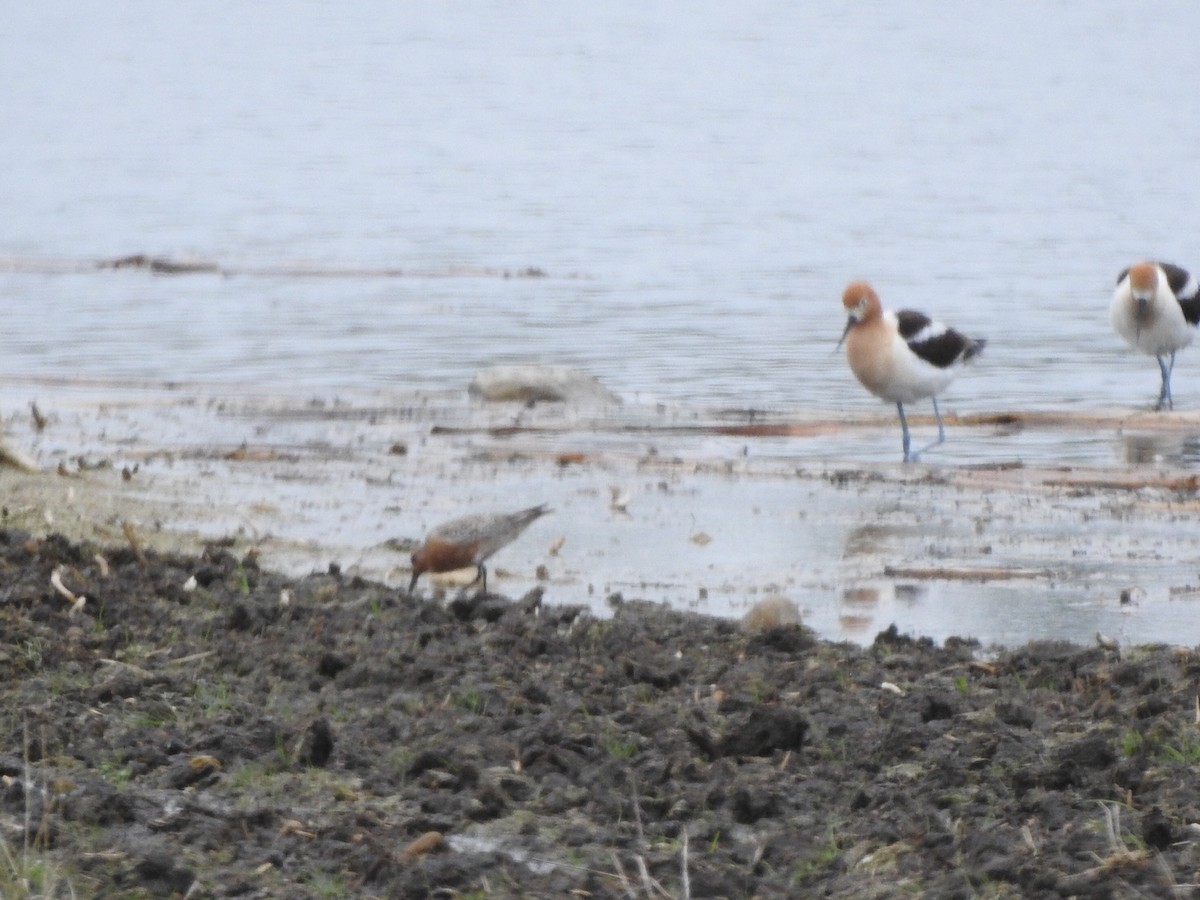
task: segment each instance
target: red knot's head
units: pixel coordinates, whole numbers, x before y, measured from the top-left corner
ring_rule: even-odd
[[[431,536],[411,554],[412,577],[410,584],[410,591],[414,588],[420,575],[426,572],[440,573],[468,567],[476,564],[477,542],[465,543],[452,543]]]

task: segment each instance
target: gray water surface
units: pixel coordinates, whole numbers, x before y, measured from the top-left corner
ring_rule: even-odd
[[[1190,43],[1200,8],[1181,2],[1139,8],[1123,2],[971,4],[953,9],[929,3],[554,6],[537,3],[208,4],[202,9],[136,2],[83,5],[54,1],[9,9],[0,38],[0,257],[15,262],[109,259],[134,253],[214,261],[232,271],[404,269],[412,278],[149,277],[143,272],[2,275],[3,372],[239,381],[316,392],[350,386],[461,387],[481,365],[518,359],[578,365],[623,394],[705,405],[877,408],[831,351],[843,325],[839,291],[852,278],[872,279],[887,304],[920,308],[991,341],[984,363],[949,389],[947,406],[973,409],[1149,404],[1156,390],[1156,365],[1125,350],[1107,324],[1107,301],[1118,270],[1148,254],[1200,267],[1192,215],[1200,188],[1200,118],[1191,114],[1200,63]],[[1180,406],[1200,408],[1199,365],[1183,354],[1178,371]],[[494,277],[530,267],[548,273],[544,280]]]

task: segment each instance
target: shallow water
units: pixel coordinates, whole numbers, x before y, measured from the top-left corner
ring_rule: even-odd
[[[751,443],[710,439],[673,449],[685,457],[749,453],[808,467],[891,464],[900,449],[892,412],[858,387],[833,348],[843,324],[839,293],[850,278],[872,279],[887,305],[918,307],[990,342],[983,359],[946,391],[944,411],[1144,409],[1158,390],[1155,363],[1126,350],[1107,324],[1107,301],[1118,270],[1146,255],[1200,267],[1188,216],[1200,190],[1200,122],[1189,116],[1200,62],[1189,43],[1200,9],[1181,4],[1158,16],[1109,0],[1083,7],[1022,2],[946,15],[935,3],[720,7],[548,8],[543,4],[366,3],[342,10],[315,3],[211,4],[201,11],[126,1],[93,8],[52,1],[11,10],[0,36],[0,198],[1,411],[12,421],[38,395],[65,404],[79,380],[111,385],[106,401],[161,383],[203,383],[212,397],[245,385],[286,400],[356,398],[379,391],[460,391],[481,366],[518,360],[572,365],[593,373],[636,408],[702,415],[720,407],[879,418],[879,428]],[[854,629],[838,618],[844,580],[856,591],[877,569],[847,575],[829,562],[872,510],[849,511],[801,488],[807,520],[769,517],[742,540],[725,539],[713,581],[739,592],[739,571],[795,574],[788,546],[817,542],[799,581],[810,618],[831,635]],[[931,462],[1195,466],[1200,431],[1142,436],[1104,429],[955,429]],[[929,584],[892,600],[890,580],[871,621],[893,616],[926,633],[1013,637],[1012,616],[987,622],[988,608],[1019,608],[1022,587]],[[607,520],[595,539],[633,527],[620,552],[595,553],[607,586],[683,583],[654,595],[689,604],[700,559],[670,550],[681,575],[653,575],[654,532]],[[348,513],[349,493],[328,484],[307,487],[268,485],[311,516],[314,534],[362,516],[362,547],[384,527],[372,502]],[[709,480],[695,509],[673,503],[670,514],[701,520],[780,498],[778,483]],[[410,535],[474,502],[510,505],[505,491],[477,488],[439,506],[440,481],[419,486],[392,531]],[[1093,624],[1073,607],[1091,588],[1056,583],[1024,631],[1089,635]],[[1185,583],[1191,556],[1145,561],[1115,570],[1099,595],[1134,577],[1162,587]],[[92,264],[135,253],[216,263],[222,271],[170,276]],[[1179,410],[1200,410],[1200,351],[1181,353],[1174,386]],[[1177,635],[1174,604],[1143,606],[1137,635]],[[886,552],[916,558],[926,544],[911,541]],[[543,493],[542,474],[511,489]],[[978,609],[963,598],[1004,596]],[[820,514],[838,526],[810,527]]]
[[[730,423],[652,407],[585,421],[558,408],[478,407],[455,395],[382,395],[313,403],[185,384],[170,390],[38,381],[23,386],[39,395],[49,424],[38,433],[24,410],[6,417],[5,433],[49,470],[61,468],[76,477],[15,478],[0,469],[7,509],[38,528],[71,526],[87,537],[120,543],[125,520],[150,537],[161,527],[256,547],[267,565],[299,575],[337,564],[341,571],[404,586],[408,577],[406,541],[417,541],[433,525],[468,511],[507,510],[544,501],[555,511],[491,560],[489,586],[513,597],[541,585],[549,602],[582,604],[605,616],[615,596],[647,599],[735,618],[761,599],[783,595],[798,605],[806,622],[825,637],[867,642],[888,625],[941,640],[956,634],[1008,646],[1041,636],[1091,642],[1099,632],[1122,643],[1200,643],[1194,611],[1200,583],[1191,522],[1198,508],[1190,470],[1168,462],[1131,467],[920,464],[838,462],[845,448],[885,428],[829,419],[829,432],[819,437],[751,438],[718,433]],[[1136,440],[1140,453],[1174,447],[1173,433],[1146,427]],[[963,426],[959,438],[983,444],[991,428]],[[1063,427],[1024,429],[1010,444]],[[1125,438],[1109,427],[1108,441],[1123,446]]]

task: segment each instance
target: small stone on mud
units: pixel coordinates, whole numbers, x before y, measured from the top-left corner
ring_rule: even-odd
[[[227,626],[231,631],[242,632],[249,630],[252,623],[252,616],[245,604],[237,603],[231,610],[228,617]]]
[[[734,820],[741,824],[753,824],[761,819],[778,815],[779,806],[773,794],[766,789],[758,788],[743,787],[736,790],[730,801],[731,813]]]
[[[924,699],[921,712],[921,721],[927,723],[933,721],[953,718],[958,712],[959,704],[950,693],[938,693],[936,694],[927,694]]]
[[[332,727],[327,718],[322,717],[313,722],[309,727],[302,742],[298,758],[301,763],[315,767],[324,767],[328,762],[332,754],[334,745],[334,735]]]
[[[463,621],[480,620],[490,623],[498,621],[513,605],[509,600],[498,595],[490,594],[461,594],[450,603],[449,608],[452,613]]]
[[[758,602],[745,613],[742,619],[742,628],[749,633],[760,633],[780,626],[801,624],[801,614],[798,605],[788,598],[780,595],[773,595]]]
[[[218,567],[211,565],[204,565],[197,569],[192,576],[200,587],[208,588],[215,581],[222,576],[222,571]]]
[[[402,852],[402,857],[407,860],[411,860],[428,853],[445,849],[443,833],[436,831],[430,831],[423,834],[408,844]]]
[[[346,658],[334,653],[326,653],[321,658],[317,666],[317,673],[322,676],[328,678],[332,678],[345,669],[349,667],[350,663]]]
[[[1155,806],[1144,817],[1142,821],[1142,836],[1148,846],[1159,851],[1163,851],[1176,842],[1175,831],[1172,824],[1159,807]]]
[[[195,875],[190,869],[176,865],[176,857],[167,852],[154,851],[145,855],[137,864],[138,875],[146,880],[160,882],[172,892],[183,894],[190,889],[195,879]]]
[[[788,750],[797,751],[801,749],[809,725],[799,712],[788,708],[767,706],[755,708],[740,726],[736,726],[717,746],[721,756],[767,756],[778,750]]]
[[[995,712],[998,719],[1006,724],[1016,727],[1027,728],[1032,728],[1036,720],[1036,712],[1031,706],[1016,700],[1003,700],[996,703]]]

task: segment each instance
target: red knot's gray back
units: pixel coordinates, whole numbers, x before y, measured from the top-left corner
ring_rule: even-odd
[[[477,569],[477,580],[481,582],[481,592],[486,593],[486,568],[483,563],[495,553],[516,539],[533,521],[550,511],[545,503],[516,512],[493,514],[478,514],[455,519],[439,525],[430,532],[423,543],[412,554],[412,575],[409,591],[414,589],[421,574],[427,572],[440,573],[473,566]]]

